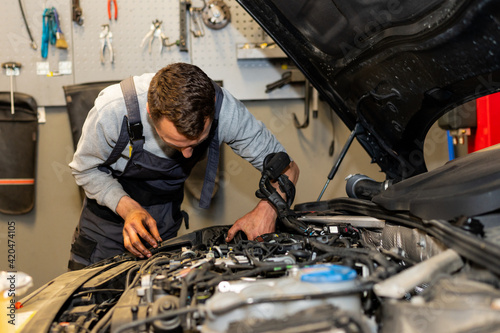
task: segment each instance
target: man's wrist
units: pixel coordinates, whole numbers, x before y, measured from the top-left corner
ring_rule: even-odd
[[[131,211],[142,207],[134,200],[130,197],[125,195],[121,197],[116,208],[116,213],[119,215],[125,220],[127,216]]]
[[[261,199],[257,205],[258,210],[259,209],[261,209],[264,211],[268,214],[272,214],[273,215],[273,219],[276,219],[278,215],[277,212],[276,208],[267,200],[265,199]]]

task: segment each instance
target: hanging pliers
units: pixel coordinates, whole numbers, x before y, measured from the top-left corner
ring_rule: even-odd
[[[109,53],[109,58],[111,63],[114,63],[114,54],[111,41],[112,41],[112,33],[110,30],[109,24],[103,24],[101,26],[100,41],[101,39],[100,57],[101,63],[105,63],[105,59],[104,55],[106,46],[108,47]]]
[[[110,21],[112,18],[112,11],[111,7],[113,6],[114,10],[114,19],[117,20],[118,11],[117,2],[116,0],[108,0],[108,17]]]
[[[141,43],[140,48],[144,47],[145,43],[148,42],[148,49],[149,53],[151,53],[153,40],[156,38],[159,40],[160,46],[160,53],[162,52],[164,44],[164,40],[168,38],[162,33],[161,28],[162,22],[157,19],[156,20],[152,22],[151,29],[144,37]]]

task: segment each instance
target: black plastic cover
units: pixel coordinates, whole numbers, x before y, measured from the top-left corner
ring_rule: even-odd
[[[113,84],[119,83],[121,81],[106,81],[102,82],[91,82],[87,83],[63,86],[72,134],[73,143],[75,151],[82,131],[82,128],[88,113],[94,105],[95,100],[103,89]]]
[[[11,113],[11,109],[10,92],[0,92],[0,180],[2,181],[0,185],[0,212],[6,214],[24,214],[29,212],[33,209],[35,201],[35,186],[38,128],[37,105],[35,100],[32,96],[21,93],[14,93],[14,114]]]
[[[440,219],[451,220],[461,216],[475,216],[491,212],[500,209],[500,146],[496,146],[497,149],[486,150],[473,153],[449,162],[441,167],[421,175],[416,176],[393,185],[380,194],[374,197],[372,201],[391,211],[408,211],[412,214],[423,219]]]

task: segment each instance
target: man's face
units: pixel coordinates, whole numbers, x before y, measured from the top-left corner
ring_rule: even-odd
[[[178,132],[176,128],[172,122],[164,118],[162,118],[156,123],[155,128],[157,132],[160,137],[167,145],[176,150],[180,151],[185,158],[191,158],[194,148],[208,138],[210,132],[211,122],[209,119],[205,120],[204,129],[201,135],[197,139],[193,140],[188,139],[183,135]]]

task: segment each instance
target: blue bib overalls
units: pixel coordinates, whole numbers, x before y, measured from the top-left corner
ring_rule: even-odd
[[[129,78],[120,83],[123,93],[127,109],[127,115],[123,120],[121,131],[117,143],[107,160],[98,169],[111,174],[117,179],[129,196],[140,204],[156,220],[159,233],[163,240],[175,237],[183,219],[183,213],[180,208],[184,195],[184,183],[196,163],[208,154],[207,168],[200,200],[200,207],[208,208],[213,192],[219,159],[219,143],[217,131],[218,120],[223,98],[223,93],[220,87],[214,83],[216,93],[215,112],[209,136],[204,142],[195,148],[190,158],[184,158],[180,152],[175,152],[171,158],[158,157],[143,149],[145,140],[142,134],[142,127],[139,106],[133,80]],[[69,264],[69,270],[79,269],[106,258],[125,252],[123,241],[123,219],[107,207],[99,205],[95,200],[86,198],[83,207],[79,223],[74,233]],[[130,157],[124,170],[120,172],[112,169],[111,165],[116,162],[130,141],[132,148]]]

